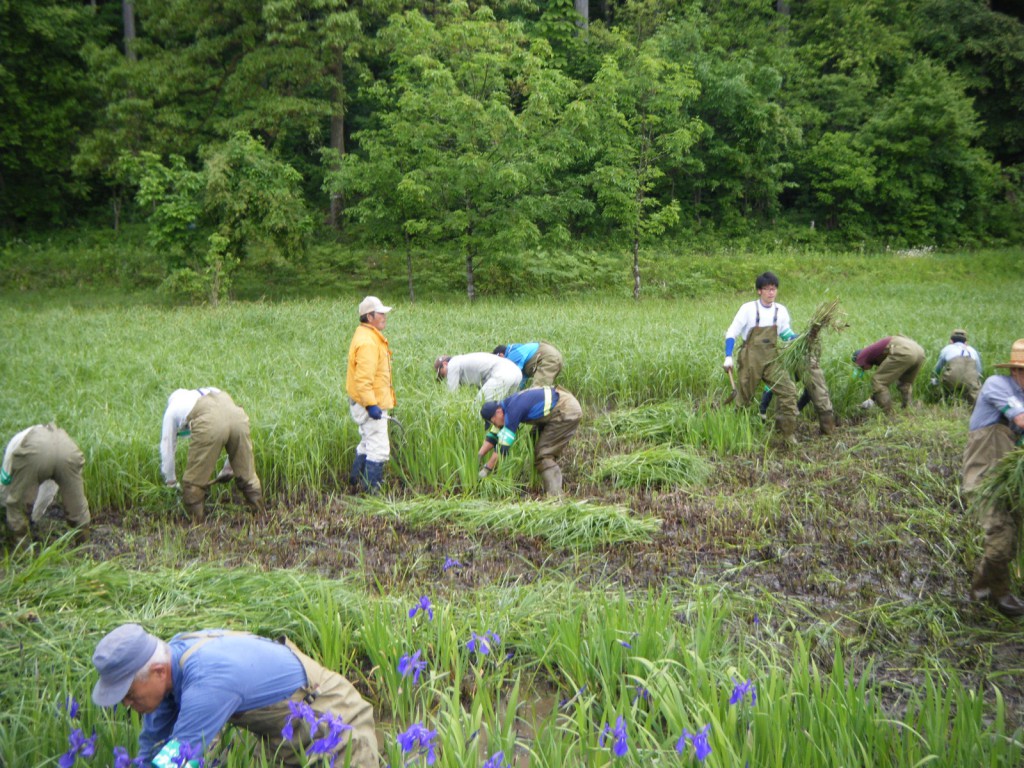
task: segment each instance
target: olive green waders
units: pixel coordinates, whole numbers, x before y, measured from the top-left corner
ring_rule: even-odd
[[[89,524],[91,518],[82,478],[84,455],[65,431],[53,424],[34,426],[24,437],[12,455],[11,468],[11,482],[7,488],[6,503],[7,524],[16,537],[29,534],[29,510],[36,500],[41,482],[53,479],[59,487],[68,524],[81,529]]]
[[[563,367],[563,357],[557,348],[545,342],[540,342],[537,350],[524,367],[524,378],[532,377],[531,386],[554,386],[556,379]]]
[[[228,394],[223,392],[212,392],[199,399],[187,418],[191,433],[186,470],[181,480],[183,501],[190,514],[201,518],[207,492],[212,483],[212,475],[222,450],[226,449],[237,485],[251,506],[262,509],[262,495],[261,484],[256,472],[248,418],[244,410],[236,405]]]
[[[807,369],[802,376],[801,380],[818,416],[820,429],[822,434],[831,434],[836,426],[830,394],[821,368],[817,354],[812,354],[808,360]]]
[[[1020,510],[1014,510],[1004,503],[982,505],[979,511],[984,535],[983,557],[976,569],[972,586],[972,594],[977,599],[989,597],[995,600],[1010,594],[1010,565],[1016,558]],[[970,432],[964,455],[962,488],[966,495],[973,493],[981,482],[985,472],[993,466],[1005,455],[1016,448],[1014,432],[1005,424],[994,424]]]
[[[540,475],[547,495],[558,496],[562,490],[562,472],[558,462],[569,441],[577,430],[582,416],[581,406],[572,393],[560,388],[556,388],[559,398],[549,414],[534,422],[536,434],[534,446],[535,467]]]
[[[911,405],[913,384],[925,360],[924,350],[918,343],[906,337],[892,336],[884,359],[878,366],[872,378],[873,400],[887,415],[891,415],[893,410],[889,386],[897,382],[902,404],[905,409]]]
[[[777,341],[778,337],[777,325],[765,327],[755,327],[747,337],[738,353],[737,405],[741,407],[748,405],[762,381],[771,388],[777,398],[776,405],[776,426],[787,439],[793,440],[798,416],[796,388],[788,373],[778,361]]]
[[[942,370],[941,383],[944,389],[953,394],[962,396],[973,405],[976,401],[982,384],[975,360],[966,355],[951,359]]]
[[[291,715],[289,702],[307,702],[317,716],[327,712],[340,717],[345,724],[351,726],[336,751],[335,768],[380,768],[372,708],[345,677],[324,667],[303,653],[288,639],[282,638],[278,642],[283,642],[302,664],[307,680],[307,685],[299,689],[289,698],[268,706],[235,714],[227,721],[232,725],[243,728],[259,737],[266,744],[275,764],[292,768],[299,768],[308,764],[302,753],[312,742],[313,738],[305,720],[293,721],[294,732],[291,740],[283,739],[281,732]],[[183,667],[189,656],[211,640],[225,636],[247,634],[240,632],[225,632],[214,634],[186,635],[178,639],[200,638],[181,657],[179,664]]]

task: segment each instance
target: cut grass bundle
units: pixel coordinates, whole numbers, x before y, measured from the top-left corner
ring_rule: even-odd
[[[583,501],[562,499],[555,501],[525,501],[517,503],[503,503],[455,498],[443,499],[419,497],[404,501],[365,499],[362,503],[370,512],[392,516],[410,526],[426,526],[448,523],[470,530],[479,530],[542,538],[555,548],[586,549],[618,543],[649,540],[661,528],[661,520],[653,517],[634,517],[624,506],[593,504]]]
[[[974,511],[993,505],[1003,505],[1016,510],[1024,509],[1024,448],[1018,448],[1003,456],[994,466],[987,471],[972,497],[970,505]]]
[[[821,359],[821,334],[825,329],[841,333],[847,326],[846,313],[841,310],[838,298],[818,304],[812,315],[808,330],[799,336],[783,348],[779,355],[779,361],[795,380],[801,379],[808,368],[810,359]]]
[[[686,450],[669,446],[657,446],[627,454],[611,456],[600,461],[594,475],[595,481],[610,480],[616,488],[691,487],[704,482],[710,476],[711,466],[705,459]]]

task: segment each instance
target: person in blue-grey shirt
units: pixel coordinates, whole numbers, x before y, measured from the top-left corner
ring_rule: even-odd
[[[478,454],[481,459],[489,457],[479,473],[482,480],[495,469],[500,456],[506,455],[516,440],[520,427],[524,424],[534,425],[536,432],[534,447],[535,467],[541,477],[546,495],[557,496],[562,492],[562,471],[558,462],[569,441],[577,430],[583,411],[576,398],[565,389],[547,386],[527,389],[499,401],[489,401],[483,404],[480,413],[488,429]]]
[[[956,329],[951,334],[950,343],[941,350],[930,382],[933,387],[941,384],[944,393],[964,396],[972,405],[976,402],[981,386],[982,364],[978,351],[967,343],[967,332],[962,329]]]
[[[337,763],[362,768],[380,768],[372,709],[347,679],[312,660],[285,638],[276,641],[243,632],[223,630],[206,630],[176,635],[167,643],[134,624],[123,624],[106,635],[97,645],[92,661],[100,676],[91,696],[96,704],[107,708],[120,703],[144,716],[139,741],[139,756],[147,765],[170,766],[211,753],[226,723],[246,729],[260,738],[277,766],[305,766],[305,753],[317,738],[326,740],[320,747],[341,760]]]
[[[1009,376],[991,375],[982,386],[970,420],[968,441],[964,454],[962,474],[962,489],[980,514],[984,535],[983,557],[977,566],[973,577],[971,595],[976,600],[988,600],[1004,615],[1012,617],[1024,616],[1024,601],[1011,592],[1011,565],[1017,561],[1018,536],[1022,511],[1018,500],[982,500],[973,497],[987,472],[1005,456],[1024,444],[1024,339],[1018,339],[1011,347],[1010,362],[994,366],[1009,369]]]
[[[559,350],[549,343],[541,341],[537,342],[521,343],[500,345],[494,348],[493,354],[509,359],[519,367],[523,374],[521,387],[525,387],[527,378],[532,380],[530,386],[536,387],[545,386],[554,386],[555,382],[563,367],[563,358]]]

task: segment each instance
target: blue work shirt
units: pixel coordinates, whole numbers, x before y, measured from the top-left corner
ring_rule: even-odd
[[[972,431],[999,423],[1008,424],[1015,434],[1020,435],[1022,431],[1012,422],[1015,417],[1024,412],[1024,391],[1011,376],[993,375],[986,379],[980,391],[970,419],[969,430]]]
[[[180,659],[191,646],[200,641],[195,635],[216,634],[225,630],[204,630],[189,634],[189,639],[172,638],[169,642],[171,653],[172,690],[154,711],[144,716],[139,742],[139,755],[149,762],[155,755],[154,747],[170,739],[193,746],[210,744],[232,715],[285,701],[308,682],[301,662],[287,647],[271,640],[253,635],[228,635],[207,641],[181,664]]]
[[[523,371],[526,365],[539,349],[539,342],[530,342],[532,343],[514,344],[509,344],[506,346],[505,357],[513,362]]]

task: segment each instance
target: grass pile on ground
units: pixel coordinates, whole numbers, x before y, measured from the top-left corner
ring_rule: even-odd
[[[616,488],[638,488],[649,489],[655,487],[693,487],[705,481],[712,470],[708,461],[688,450],[664,445],[639,450],[631,453],[608,456],[599,461],[594,474],[596,481],[610,480]]]

